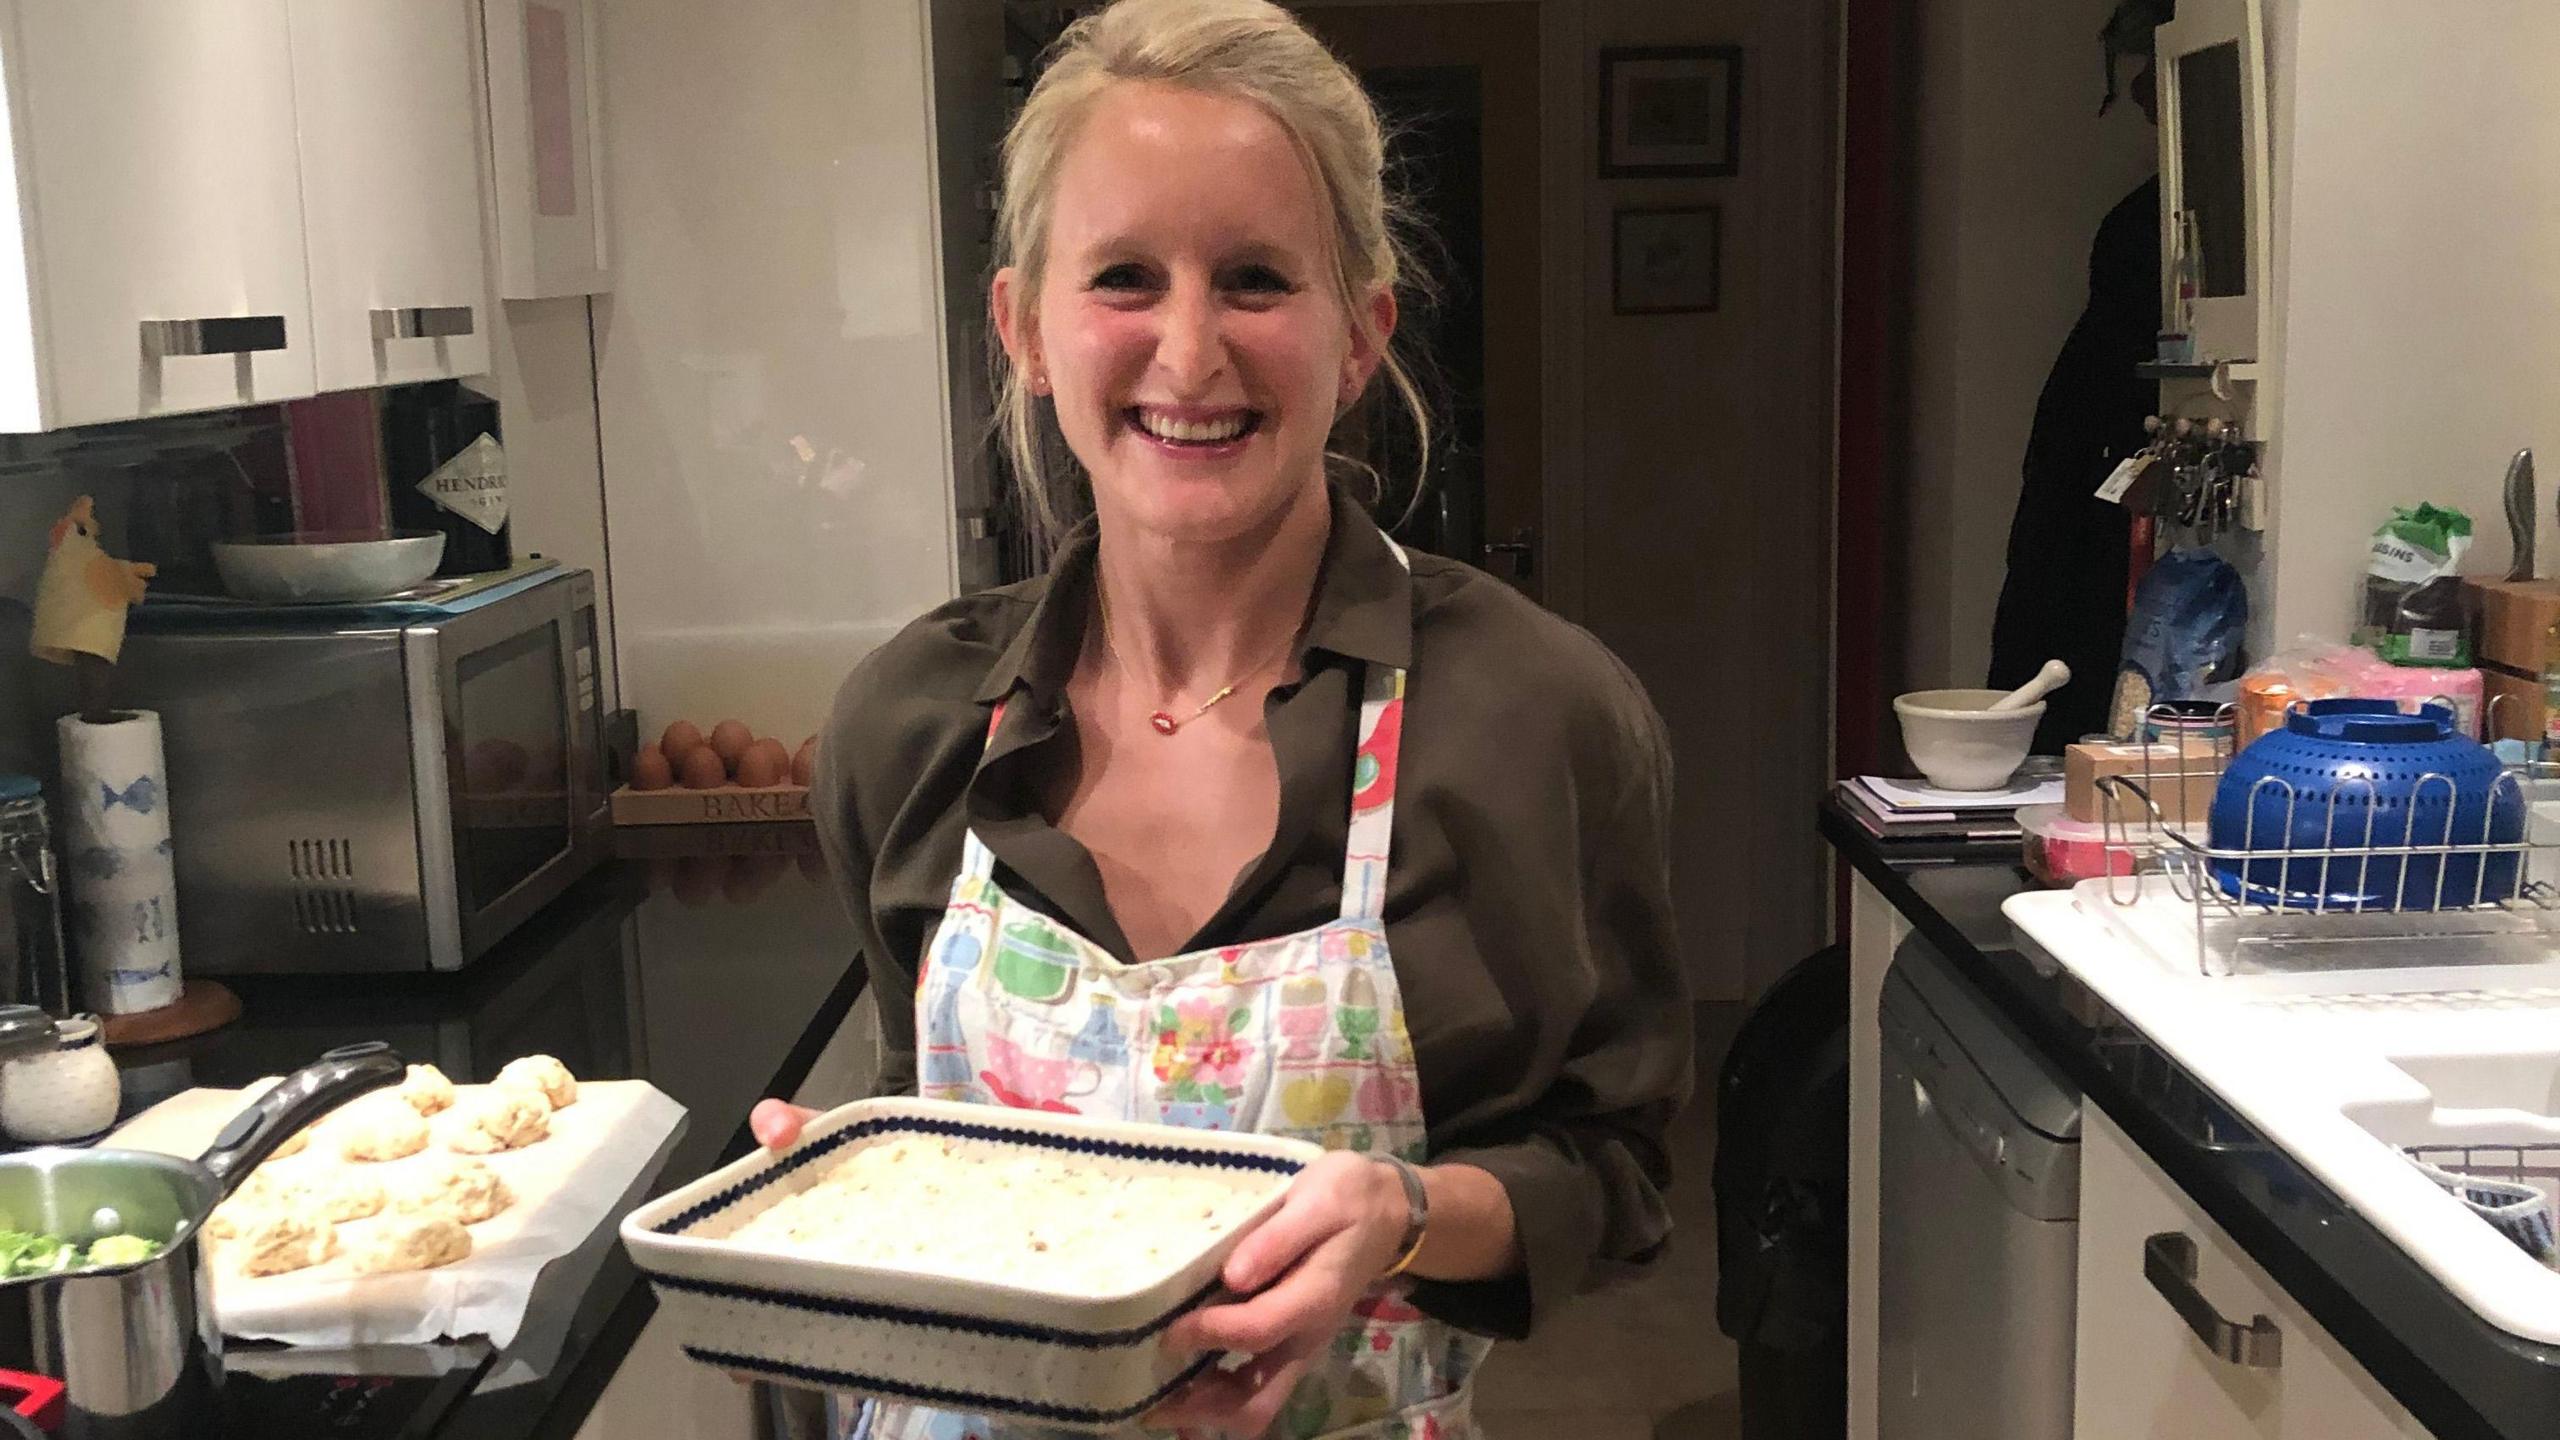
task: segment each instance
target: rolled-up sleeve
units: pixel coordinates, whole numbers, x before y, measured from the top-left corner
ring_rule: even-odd
[[[864,794],[865,749],[878,749],[876,689],[869,666],[856,670],[840,689],[830,721],[820,743],[813,780],[811,809],[821,851],[851,920],[879,1020],[879,1059],[872,1095],[913,1094],[916,1084],[914,1013],[906,998],[914,992],[916,976],[883,934],[872,895],[878,863],[873,839],[879,823],[865,814],[883,808],[883,797]]]
[[[1661,722],[1639,695],[1635,703],[1644,722],[1621,762],[1626,779],[1615,806],[1595,807],[1600,823],[1582,826],[1574,844],[1579,856],[1579,919],[1570,942],[1526,962],[1576,975],[1589,1002],[1577,1017],[1540,1016],[1541,1025],[1564,1025],[1562,1061],[1520,1108],[1456,1136],[1430,1160],[1479,1167],[1502,1184],[1513,1210],[1524,1266],[1512,1276],[1486,1282],[1418,1282],[1413,1299],[1424,1310],[1461,1327],[1502,1338],[1522,1338],[1555,1316],[1569,1298],[1641,1270],[1661,1252],[1669,1236],[1667,1126],[1689,1100],[1694,1084],[1693,1019],[1673,924],[1669,876],[1670,764]]]

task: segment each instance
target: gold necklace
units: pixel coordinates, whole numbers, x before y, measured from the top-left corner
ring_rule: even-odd
[[[1231,696],[1245,683],[1286,656],[1298,638],[1293,632],[1277,650],[1212,694],[1187,715],[1177,718],[1166,708],[1152,710],[1148,718],[1149,725],[1159,736],[1172,737],[1182,727],[1198,719],[1212,708]],[[1112,662],[1126,673],[1128,668],[1119,658],[1112,636],[1107,604],[1101,598],[1101,590],[1097,584],[1095,592],[1105,650]]]

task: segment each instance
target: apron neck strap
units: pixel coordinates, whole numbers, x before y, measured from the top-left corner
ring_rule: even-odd
[[[964,826],[962,872],[965,877],[979,881],[992,881],[995,868],[995,857],[979,836],[974,826]],[[993,705],[982,750],[990,748],[1010,701],[1000,700]]]
[[[1340,914],[1345,921],[1380,922],[1383,916],[1406,683],[1406,671],[1373,663],[1365,666],[1364,691],[1353,769],[1351,804]]]

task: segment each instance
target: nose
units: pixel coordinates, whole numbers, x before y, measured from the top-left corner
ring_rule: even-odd
[[[1220,311],[1210,287],[1201,282],[1177,283],[1165,302],[1156,350],[1156,365],[1181,395],[1192,395],[1206,389],[1225,367],[1225,350]]]

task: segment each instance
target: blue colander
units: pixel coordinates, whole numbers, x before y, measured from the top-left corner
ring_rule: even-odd
[[[2489,750],[2456,730],[2453,710],[2433,703],[2410,715],[2389,700],[2329,699],[2295,706],[2284,723],[2237,754],[2219,782],[2208,820],[2208,844],[2215,852],[2350,851],[2372,847],[2521,846],[2527,828],[2526,796]],[[2321,860],[2273,855],[2239,861],[2219,854],[2212,866],[2222,891],[2245,902],[2299,908],[2433,908],[2512,899],[2520,889],[2521,848],[2497,852],[2469,849],[2441,855],[2378,854]]]

